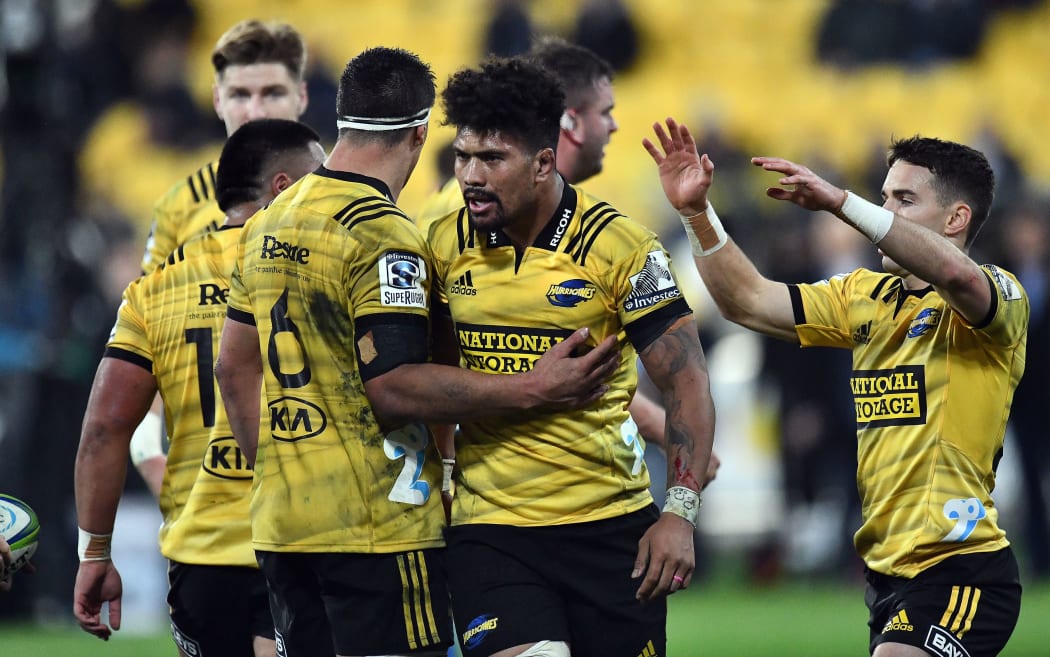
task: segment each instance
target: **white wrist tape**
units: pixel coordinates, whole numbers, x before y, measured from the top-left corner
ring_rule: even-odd
[[[728,236],[715,211],[711,202],[703,212],[690,216],[679,215],[686,232],[694,256],[699,257],[711,255],[724,246],[728,240]]]
[[[150,410],[133,433],[130,443],[130,454],[131,460],[136,466],[149,459],[159,456],[164,456],[163,445],[163,420],[160,414]]]
[[[452,486],[452,477],[456,460],[448,458],[442,458],[443,474],[441,492],[451,492]]]
[[[667,489],[663,508],[663,512],[673,513],[687,520],[695,527],[697,526],[699,510],[702,505],[702,499],[700,493],[684,486],[674,486]]]
[[[841,208],[841,213],[847,221],[874,243],[879,243],[889,231],[894,219],[894,213],[870,202],[847,190],[847,197]]]
[[[111,552],[112,534],[93,534],[82,529],[78,528],[78,553],[80,561],[102,561],[111,559]]]

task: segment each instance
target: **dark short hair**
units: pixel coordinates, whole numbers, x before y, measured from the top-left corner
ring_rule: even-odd
[[[958,143],[916,135],[912,137],[892,141],[887,159],[888,165],[892,167],[895,162],[902,161],[928,169],[933,175],[933,187],[939,201],[944,205],[961,200],[971,207],[972,215],[964,245],[970,246],[988,217],[994,196],[995,178],[993,169],[985,156],[975,149]]]
[[[299,32],[289,24],[278,22],[266,22],[253,19],[239,22],[224,33],[219,39],[212,53],[212,62],[215,72],[221,75],[229,65],[248,65],[262,63],[282,63],[296,81],[302,81],[306,65],[306,50],[304,42]]]
[[[337,115],[381,119],[410,116],[433,106],[436,94],[435,77],[430,67],[415,54],[400,48],[375,47],[362,52],[348,62],[341,76],[337,97]],[[371,132],[342,127],[339,132],[340,138],[350,131],[359,139],[376,139],[391,145],[400,142],[409,128],[395,130]]]
[[[247,122],[235,131],[225,142],[219,161],[216,177],[216,198],[220,209],[225,212],[230,208],[239,204],[257,201],[264,195],[267,181],[263,179],[267,172],[281,166],[281,162],[287,158],[308,155],[313,144],[320,141],[318,134],[312,129],[304,124],[292,120],[267,118]]]
[[[577,109],[585,108],[591,97],[590,93],[602,79],[606,79],[611,82],[614,77],[614,70],[608,62],[589,49],[569,42],[559,37],[547,36],[540,39],[527,55],[556,76],[561,84],[566,97],[566,107]]]
[[[497,132],[520,140],[522,144],[536,151],[546,148],[556,149],[560,132],[559,120],[565,108],[565,95],[556,77],[530,58],[521,56],[512,58],[490,58],[477,69],[463,69],[452,76],[442,94],[446,118],[445,123],[458,129],[467,128],[486,134]]]

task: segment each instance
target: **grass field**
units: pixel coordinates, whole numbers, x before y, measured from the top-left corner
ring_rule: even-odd
[[[672,596],[669,607],[669,636],[668,657],[862,657],[867,655],[866,611],[860,587],[825,584],[788,583],[766,588],[748,588],[717,580],[706,584],[695,584],[688,591]],[[144,637],[118,634],[106,644],[73,628],[42,628],[22,625],[0,627],[0,657],[174,657],[177,651],[167,634]],[[1050,657],[1050,584],[1026,587],[1020,621],[1002,657]]]

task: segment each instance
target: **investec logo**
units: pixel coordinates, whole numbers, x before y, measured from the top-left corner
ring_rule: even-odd
[[[855,370],[850,381],[855,403],[857,424],[861,426],[876,427],[926,424],[927,404],[925,390],[925,375],[923,366],[912,365],[882,370]]]
[[[455,325],[461,352],[470,369],[504,373],[513,373],[529,371],[535,361],[545,352],[568,337],[572,331],[561,329],[542,329],[526,327],[511,327],[490,325],[460,324]]]

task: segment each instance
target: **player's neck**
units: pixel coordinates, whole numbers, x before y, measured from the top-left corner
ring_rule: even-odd
[[[414,165],[414,154],[401,147],[389,148],[378,144],[352,145],[340,140],[333,148],[324,165],[329,170],[355,173],[380,180],[389,188],[392,200],[396,202],[399,195],[405,185]]]
[[[545,184],[539,192],[536,203],[526,212],[521,220],[505,227],[503,231],[520,250],[533,244],[538,236],[548,223],[560,204],[566,183],[560,175],[555,175]]]

